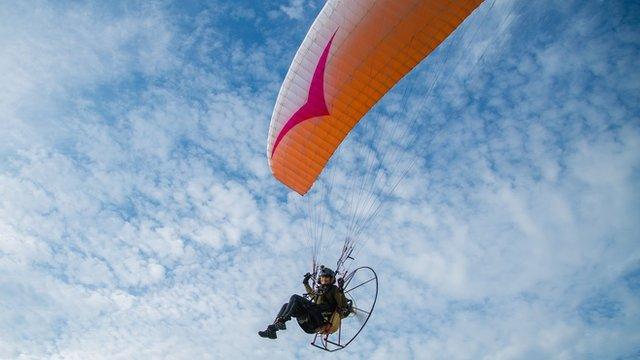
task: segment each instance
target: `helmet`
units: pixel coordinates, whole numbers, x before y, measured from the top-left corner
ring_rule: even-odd
[[[326,276],[328,276],[335,280],[335,272],[329,268],[322,266],[321,265],[319,272],[319,277]]]

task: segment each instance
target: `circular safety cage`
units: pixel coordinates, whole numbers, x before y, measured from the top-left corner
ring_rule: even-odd
[[[315,334],[311,345],[324,350],[332,352],[343,349],[351,343],[361,333],[372,314],[377,299],[378,291],[378,280],[377,275],[371,267],[365,266],[355,269],[344,276],[344,293],[349,303],[348,316],[341,319],[340,325],[334,333],[323,332],[319,332]]]

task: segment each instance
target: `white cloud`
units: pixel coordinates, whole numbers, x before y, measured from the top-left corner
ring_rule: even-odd
[[[288,5],[284,5],[280,6],[280,10],[286,14],[288,18],[297,20],[301,20],[304,16],[304,12],[305,0],[290,0]]]
[[[233,19],[275,27],[263,30],[267,43],[224,37],[223,11],[203,10],[185,30],[179,9],[161,5],[109,7],[38,2],[4,9],[0,40],[6,55],[0,59],[4,87],[10,89],[0,104],[0,358],[184,358],[255,357],[310,358],[325,356],[306,345],[310,339],[292,324],[276,343],[255,336],[292,292],[302,292],[299,274],[306,272],[310,262],[297,196],[290,194],[270,176],[264,153],[268,119],[286,63],[295,49],[290,35],[258,10],[234,9]],[[527,4],[498,1],[485,20],[477,16],[467,26],[483,26],[478,34],[469,31],[452,45],[451,57],[474,36],[473,56],[461,60],[456,72],[438,85],[429,101],[424,101],[425,83],[420,81],[409,107],[427,118],[431,136],[415,141],[411,151],[391,142],[370,143],[376,121],[345,145],[336,158],[336,186],[346,187],[358,168],[350,161],[370,151],[396,147],[400,152],[381,164],[401,164],[423,155],[369,231],[358,261],[377,268],[382,286],[376,310],[364,334],[337,358],[546,358],[611,357],[633,355],[638,343],[638,292],[624,280],[640,263],[637,243],[639,143],[638,113],[637,28],[619,12],[626,4]],[[344,226],[343,214],[330,212],[327,248],[341,245],[334,237]],[[384,101],[375,112],[410,117],[396,95]],[[292,19],[305,19],[304,1],[293,1],[279,8]],[[417,70],[428,75],[445,54],[440,52]],[[493,28],[504,26],[506,31],[491,43]]]

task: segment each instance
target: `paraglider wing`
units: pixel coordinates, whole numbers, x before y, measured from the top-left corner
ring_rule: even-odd
[[[270,124],[267,151],[270,167],[275,177],[290,188],[303,195],[310,189],[334,152],[350,131],[380,98],[452,33],[472,11],[481,4],[483,0],[328,0],[316,19],[295,56],[280,90]]]

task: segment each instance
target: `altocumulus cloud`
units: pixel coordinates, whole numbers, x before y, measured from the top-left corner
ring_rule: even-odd
[[[3,94],[0,98],[0,358],[196,358],[257,357],[310,358],[323,356],[307,346],[308,338],[292,327],[274,343],[255,336],[291,292],[297,291],[309,260],[299,214],[290,194],[270,177],[264,150],[270,112],[290,60],[322,3],[318,1],[179,3],[70,3],[36,1],[0,5],[0,65]],[[639,273],[640,75],[636,62],[640,52],[640,7],[632,1],[586,2],[534,2],[489,0],[463,27],[464,32],[419,67],[409,80],[416,89],[400,116],[421,117],[414,131],[424,134],[403,151],[420,160],[394,196],[387,199],[359,260],[378,269],[382,284],[377,310],[364,334],[337,358],[629,358],[640,355]],[[378,106],[370,118],[396,112],[403,91],[395,91]],[[448,58],[447,74],[425,98],[432,72]],[[345,146],[335,161],[347,161],[358,146]],[[424,130],[435,124],[437,132]]]

